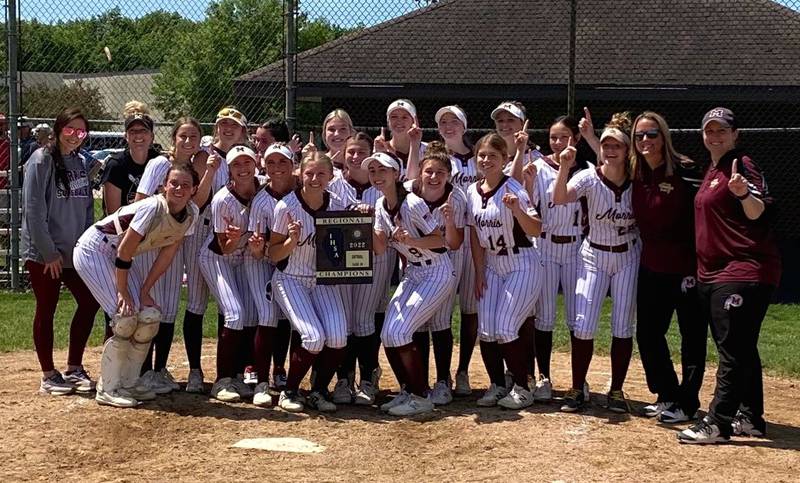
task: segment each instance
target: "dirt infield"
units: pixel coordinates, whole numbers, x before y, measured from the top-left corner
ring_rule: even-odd
[[[248,404],[226,405],[183,392],[165,396],[132,411],[98,406],[92,399],[78,396],[46,397],[37,395],[39,372],[34,351],[0,354],[6,380],[0,389],[0,481],[40,480],[83,481],[247,480],[388,481],[429,481],[444,477],[459,481],[502,479],[508,481],[662,480],[743,481],[797,481],[800,462],[800,414],[797,410],[800,381],[766,377],[765,386],[769,439],[736,439],[731,444],[717,447],[679,446],[672,427],[659,427],[654,421],[635,415],[613,415],[602,408],[609,372],[608,358],[596,357],[590,373],[593,403],[583,414],[559,414],[557,403],[538,404],[520,412],[497,409],[478,409],[474,403],[479,391],[427,416],[404,421],[380,414],[377,409],[346,407],[333,415],[307,414],[293,415],[274,409],[260,409]],[[326,447],[318,454],[275,453],[231,448],[241,438],[300,437]],[[650,399],[638,360],[633,363],[626,388],[636,411]],[[552,370],[557,389],[565,389],[569,379],[568,354],[556,353]],[[183,347],[175,344],[170,361],[173,373],[180,382],[187,376]],[[486,388],[486,379],[477,353],[471,371],[473,387]],[[99,374],[99,348],[92,348],[86,356],[86,366],[93,375]],[[204,346],[206,378],[212,377],[214,346],[210,340]],[[713,369],[706,377],[703,400],[706,407],[713,387]],[[383,387],[396,384],[384,360]],[[58,352],[55,360],[64,361],[65,353]]]

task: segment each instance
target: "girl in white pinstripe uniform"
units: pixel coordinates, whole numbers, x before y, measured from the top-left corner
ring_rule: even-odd
[[[401,386],[405,386],[399,395],[380,408],[392,415],[403,416],[423,413],[433,410],[433,404],[427,397],[429,389],[422,370],[422,358],[413,339],[413,334],[431,318],[448,300],[455,289],[456,281],[452,263],[446,252],[445,239],[424,200],[413,193],[408,193],[398,181],[400,168],[398,157],[385,153],[376,153],[364,160],[363,166],[369,169],[371,183],[384,194],[376,203],[375,230],[375,253],[381,255],[389,243],[406,258],[407,264],[403,277],[389,304],[381,336],[389,362]]]
[[[245,273],[245,260],[251,256],[247,246],[250,205],[258,190],[259,185],[255,177],[257,156],[248,146],[240,145],[231,148],[225,157],[231,181],[214,196],[211,204],[212,232],[205,241],[198,256],[201,272],[217,302],[224,319],[224,325],[218,341],[217,352],[217,379],[212,389],[212,396],[222,401],[237,401],[253,396],[252,390],[236,376],[243,371],[242,361],[238,354],[248,349],[252,350],[253,336],[258,321]],[[245,327],[251,327],[251,331],[245,332]]]
[[[322,128],[322,134],[323,142],[327,150],[327,154],[332,160],[334,165],[336,178],[340,178],[345,167],[345,162],[344,155],[348,138],[355,134],[353,123],[348,113],[342,109],[336,109],[327,115],[323,121]]]
[[[293,347],[286,387],[280,394],[279,407],[291,412],[303,411],[304,404],[298,393],[300,383],[317,357],[323,358],[306,401],[312,408],[325,412],[336,411],[336,406],[329,400],[328,386],[344,355],[347,338],[347,321],[339,287],[331,285],[316,285],[316,239],[315,218],[316,212],[345,210],[345,202],[325,189],[333,178],[333,163],[327,155],[312,150],[304,158],[300,165],[302,187],[286,196],[277,204],[270,238],[269,255],[277,267],[272,277],[273,295],[296,331],[300,333],[302,344],[298,347]]]
[[[481,351],[491,383],[485,395],[477,401],[480,406],[500,405],[512,409],[526,407],[533,403],[533,397],[528,387],[528,369],[531,345],[521,337],[520,329],[533,308],[541,288],[541,261],[529,237],[540,235],[541,222],[525,190],[517,180],[504,174],[503,169],[508,158],[506,142],[498,134],[488,134],[476,144],[476,158],[485,178],[470,186],[467,195],[468,206],[467,223],[470,227],[472,253],[476,275],[476,295],[479,300],[479,335],[481,342]],[[522,179],[522,163],[528,138],[523,129],[515,134],[517,149],[511,171],[516,177]],[[514,386],[508,391],[503,372],[503,360],[512,374]]]
[[[612,336],[611,355],[612,378],[607,400],[607,407],[614,412],[627,412],[628,408],[622,389],[630,361],[633,343],[635,306],[641,245],[632,207],[632,192],[627,154],[630,144],[630,119],[624,114],[614,116],[601,135],[599,160],[602,164],[595,170],[584,170],[567,182],[570,170],[574,162],[576,150],[572,146],[562,151],[558,176],[554,185],[553,202],[559,204],[573,202],[581,196],[586,196],[589,216],[589,233],[580,250],[580,270],[576,290],[576,317],[572,330],[572,387],[565,396],[562,411],[575,412],[585,405],[584,386],[593,351],[593,340],[596,332],[603,300],[610,287],[613,304],[611,327]]]

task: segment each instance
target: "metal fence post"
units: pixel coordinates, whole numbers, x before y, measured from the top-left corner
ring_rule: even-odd
[[[21,213],[19,199],[20,194],[19,179],[19,151],[18,120],[19,116],[18,77],[18,27],[17,16],[18,12],[16,0],[8,0],[7,4],[8,88],[10,140],[9,152],[10,156],[10,217],[10,250],[11,272],[11,288],[17,291],[20,287],[20,265],[19,240],[20,218]]]
[[[285,50],[285,119],[290,131],[294,130],[296,119],[296,88],[295,84],[296,64],[296,45],[297,33],[296,28],[297,0],[286,0],[286,30],[284,46]]]

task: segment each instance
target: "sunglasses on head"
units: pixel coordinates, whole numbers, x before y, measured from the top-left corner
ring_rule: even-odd
[[[84,129],[80,128],[65,127],[62,129],[62,133],[67,136],[75,136],[79,138],[79,139],[83,139],[87,136],[88,132]]]
[[[232,117],[236,119],[240,120],[243,118],[243,114],[237,110],[235,109],[229,108],[225,108],[220,111],[219,112],[217,117]]]
[[[649,139],[654,139],[658,137],[660,133],[660,129],[653,129],[645,131],[638,131],[634,133],[634,136],[637,141],[642,141],[646,137]]]

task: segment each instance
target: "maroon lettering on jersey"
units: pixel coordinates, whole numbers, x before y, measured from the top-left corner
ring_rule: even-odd
[[[641,179],[634,179],[632,197],[633,209],[643,243],[641,259],[641,265],[652,272],[688,275],[694,275],[696,270],[696,256],[694,248],[694,210],[693,205],[694,189],[675,172],[670,176],[666,176],[666,163],[653,170],[644,162],[641,171]]]
[[[698,266],[698,280],[707,283],[746,281],[759,282],[777,286],[780,280],[781,270],[780,256],[769,225],[769,213],[772,202],[762,170],[748,157],[739,151],[735,150],[728,153],[714,166],[709,166],[695,199],[695,225]],[[740,202],[728,189],[733,159],[738,159],[738,170],[748,181],[751,193],[765,203],[767,210],[758,220],[748,220]]]

